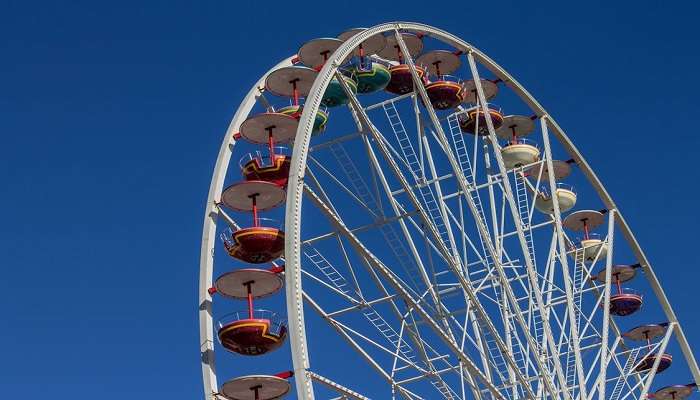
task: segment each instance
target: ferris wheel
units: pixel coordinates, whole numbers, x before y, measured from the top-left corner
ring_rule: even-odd
[[[568,137],[541,105],[506,71],[473,46],[451,34],[423,24],[399,22],[349,30],[336,36],[311,40],[259,78],[237,110],[222,142],[211,183],[204,222],[201,256],[199,304],[202,372],[206,399],[269,400],[285,397],[303,399],[505,399],[628,400],[636,399],[683,400],[695,392],[700,372],[680,325],[649,262],[611,197]],[[666,381],[664,372],[672,368],[685,381]]]

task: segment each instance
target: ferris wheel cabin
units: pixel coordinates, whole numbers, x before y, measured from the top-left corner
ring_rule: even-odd
[[[589,231],[598,227],[604,223],[604,215],[602,212],[593,210],[581,210],[569,214],[562,222],[563,226],[573,231],[583,232],[583,237],[578,242],[574,250],[573,254],[575,258],[581,257],[587,263],[591,263],[598,259],[606,259],[608,248],[608,243],[597,234]]]
[[[474,80],[469,80],[463,83],[464,89],[464,102],[473,105],[456,115],[462,132],[484,136],[488,136],[489,132],[487,128],[486,114],[490,116],[494,129],[498,129],[502,126],[504,117],[501,108],[492,103],[487,103],[487,113],[485,113],[482,107],[477,105],[477,100],[476,85]],[[479,79],[487,102],[495,97],[498,93],[498,82],[485,79]]]
[[[626,332],[623,336],[634,341],[642,341],[647,343],[647,354],[643,355],[641,359],[635,367],[635,371],[640,372],[644,372],[650,370],[658,360],[657,374],[663,372],[671,366],[673,359],[672,355],[665,353],[660,355],[653,351],[652,340],[660,337],[664,335],[668,328],[668,323],[661,324],[648,324],[637,327]]]
[[[673,385],[664,387],[649,395],[649,398],[656,400],[684,400],[690,396],[697,387],[698,386],[694,383],[690,384],[682,385]]]
[[[304,66],[294,65],[295,66],[284,67],[274,71],[267,76],[265,83],[266,90],[280,97],[286,97],[291,99],[292,104],[278,108],[276,112],[288,115],[299,120],[303,111],[303,105],[300,99],[308,95],[318,73],[315,69]],[[312,130],[313,134],[319,134],[324,131],[329,117],[328,112],[319,108],[315,116],[314,125]]]
[[[409,65],[405,63],[405,58],[394,36],[384,36],[385,47],[375,52],[385,60],[389,60],[393,64],[389,67],[390,79],[385,88],[387,92],[398,95],[403,95],[414,91],[414,83],[412,74]],[[402,38],[411,55],[412,54],[420,54],[423,50],[423,42],[419,36],[411,33],[402,33]],[[425,79],[426,70],[421,66],[415,65],[417,75],[421,81]]]
[[[562,182],[556,182],[569,176],[571,172],[571,168],[569,162],[558,160],[552,160],[552,164],[554,172],[555,186],[555,192],[561,213],[571,210],[575,206],[577,199],[576,191],[572,185]],[[554,200],[549,187],[549,172],[546,164],[541,164],[528,169],[524,174],[529,178],[531,182],[541,182],[546,184],[539,187],[539,190],[533,192],[535,195],[535,208],[539,211],[546,214],[554,214]]]
[[[611,283],[616,289],[616,293],[612,293],[610,297],[610,314],[618,316],[628,316],[638,311],[641,307],[643,303],[642,295],[635,290],[630,288],[623,288],[622,283],[628,282],[635,278],[637,269],[641,266],[637,264],[635,265],[615,265],[611,267]],[[600,271],[591,279],[604,283],[606,282],[606,275],[607,271],[604,269]]]
[[[432,104],[436,110],[446,110],[453,109],[460,105],[465,100],[465,90],[461,79],[455,76],[449,75],[460,67],[461,62],[458,54],[445,50],[434,50],[420,56],[416,61],[417,64],[424,66],[428,73],[425,85],[425,89]]]
[[[222,202],[227,206],[235,210],[252,212],[253,226],[238,229],[222,235],[224,245],[230,256],[245,262],[258,264],[270,262],[280,257],[284,250],[284,233],[279,227],[273,226],[274,220],[259,217],[258,212],[270,209],[278,206],[285,200],[285,193],[282,187],[271,182],[263,181],[243,181],[229,187],[222,193]]]
[[[291,389],[288,379],[294,374],[290,371],[274,375],[252,375],[237,377],[226,382],[222,385],[221,394],[226,398],[232,400],[274,400],[279,399],[287,395]]]
[[[267,155],[263,155],[260,151],[249,153],[239,162],[244,178],[249,181],[265,181],[284,187],[287,183],[291,159],[285,147],[275,145],[281,143],[289,143],[294,137],[298,124],[298,119],[283,113],[275,112],[266,112],[249,117],[240,127],[240,136],[253,144],[266,145],[268,149]]]

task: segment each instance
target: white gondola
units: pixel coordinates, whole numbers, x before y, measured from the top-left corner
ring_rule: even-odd
[[[563,183],[557,183],[555,193],[558,201],[560,212],[566,212],[570,210],[575,206],[577,199],[577,195],[573,187],[573,186]],[[545,188],[540,190],[535,198],[535,208],[541,212],[548,214],[554,214],[554,200],[548,189]]]
[[[526,139],[517,139],[517,141],[509,142],[501,148],[501,154],[503,158],[503,161],[507,169],[511,169],[517,167],[532,164],[538,161],[540,156],[540,150],[536,143]]]
[[[578,242],[578,246],[577,250],[583,250],[583,258],[587,263],[591,263],[597,260],[604,260],[607,256],[609,246],[607,242],[602,239],[598,234],[593,233],[587,238],[580,239]]]

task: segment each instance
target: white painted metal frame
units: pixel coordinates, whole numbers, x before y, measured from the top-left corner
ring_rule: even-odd
[[[309,190],[304,181],[312,127],[323,94],[331,79],[336,76],[338,65],[363,41],[376,34],[406,31],[423,34],[440,40],[466,54],[479,97],[479,106],[487,110],[486,100],[478,78],[477,63],[486,68],[517,94],[541,120],[545,149],[545,161],[549,170],[550,193],[555,193],[551,150],[548,138],[548,127],[574,160],[598,194],[610,213],[608,238],[610,247],[605,263],[608,271],[602,300],[604,304],[603,344],[598,353],[602,374],[596,377],[600,400],[605,399],[606,367],[618,342],[609,350],[607,346],[610,292],[609,288],[612,253],[613,221],[624,236],[641,265],[670,323],[669,331],[675,334],[695,381],[700,381],[700,371],[680,325],[647,259],[626,222],[598,178],[563,131],[534,98],[503,69],[477,49],[451,34],[424,24],[397,22],[378,25],[360,32],[348,40],[334,52],[321,70],[306,100],[293,148],[286,207],[286,236],[285,249],[287,314],[297,395],[299,399],[309,400],[314,398],[313,380],[335,389],[342,395],[360,399],[365,397],[311,371],[305,332],[301,261],[302,249],[301,229],[302,199]],[[226,132],[214,170],[205,213],[200,260],[199,306],[200,324],[200,345],[205,398],[210,399],[218,390],[214,353],[214,336],[209,289],[212,285],[213,259],[217,220],[220,216],[230,224],[236,223],[222,213],[218,206],[233,147],[235,143],[234,134],[250,112],[258,99],[262,105],[267,103],[260,93],[267,74],[283,66],[291,65],[291,57],[278,64],[259,79],[238,108]],[[543,295],[550,302],[554,288],[550,285],[540,287],[525,242],[522,226],[518,223],[515,231],[507,235],[517,235],[523,245],[523,251],[539,310],[544,316],[550,312],[543,309]],[[390,282],[394,279],[384,265],[363,248],[362,243],[353,240],[353,232],[336,219],[337,227],[380,273]],[[555,239],[550,254],[550,260],[556,246],[566,265],[566,236],[561,227],[561,218],[557,197],[553,195]],[[509,181],[500,154],[496,152],[496,164],[502,175],[500,180],[489,183],[488,189],[493,197],[492,185],[498,185],[505,195],[514,217],[516,213]],[[498,233],[497,221],[493,221],[494,237],[501,238],[488,246],[502,282],[508,282],[499,255],[502,250],[499,244],[506,236],[506,232]],[[482,373],[471,362],[451,335],[447,334],[443,338],[461,359],[460,369],[464,364],[475,377]],[[457,238],[450,237],[451,248],[447,249],[438,242],[436,250],[457,270],[466,266],[458,266]],[[449,148],[444,132],[428,101],[428,113],[441,145]],[[549,362],[553,362],[561,385],[562,372],[554,338],[549,338]],[[519,310],[518,301],[507,289],[505,303],[514,308],[515,317],[522,325],[527,323],[523,318],[525,311]],[[414,224],[413,217],[393,204],[397,216],[406,215],[399,220],[404,227],[404,220]],[[328,211],[329,217],[334,218],[331,208],[311,192],[318,206]],[[497,143],[492,122],[487,112],[487,126],[492,143]],[[439,179],[434,179],[432,183],[438,191],[440,204],[448,198],[441,193]],[[412,306],[427,321],[433,321],[422,309],[421,302]],[[446,221],[460,224],[443,206],[442,213]],[[462,194],[470,207],[469,189],[460,181]],[[481,377],[482,382],[497,398],[501,398],[497,390]],[[543,383],[554,398],[557,391],[546,378]],[[540,344],[534,342],[526,332],[527,347],[537,348]],[[575,359],[580,360],[579,340],[574,340]],[[464,179],[453,158],[454,177]],[[579,382],[585,382],[586,378],[579,362],[578,375]],[[643,390],[648,392],[653,373],[645,381]],[[422,85],[418,85],[418,93],[425,101],[426,95]],[[407,55],[407,50],[400,36],[396,35],[398,43]],[[472,291],[472,284],[462,281],[463,290]],[[415,80],[417,77],[412,61],[408,56],[408,61]],[[484,278],[477,291],[490,287]],[[408,399],[412,395],[399,387],[400,394]],[[571,299],[570,287],[560,289],[566,292],[565,298]],[[511,372],[520,373],[511,359]],[[568,390],[558,390],[566,398],[570,397]],[[523,377],[519,376],[519,382],[529,389]],[[356,113],[363,114],[360,106],[355,103]],[[429,323],[438,330],[438,321]],[[467,338],[464,326],[462,344]],[[431,151],[426,141],[421,158],[424,150]],[[400,282],[395,290],[401,293]],[[439,294],[433,294],[433,300],[438,299]],[[350,139],[359,133],[347,135]],[[583,390],[581,398],[588,397]],[[406,292],[404,298],[412,298]],[[403,336],[404,323],[400,328]],[[662,347],[669,341],[667,336]],[[572,309],[569,304],[570,321]],[[533,398],[533,393],[525,394]],[[477,312],[484,313],[477,307]],[[408,192],[406,185],[403,190]]]

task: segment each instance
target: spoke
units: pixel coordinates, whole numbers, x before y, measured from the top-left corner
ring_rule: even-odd
[[[345,398],[349,398],[359,400],[370,400],[369,398],[358,393],[335,382],[312,371],[308,371],[307,373],[310,378],[336,391],[341,394]]]
[[[432,361],[428,357],[427,352],[426,354],[424,347],[427,345],[420,338],[418,334],[418,329],[410,333],[410,337],[415,340],[417,345],[419,349],[422,349],[421,353],[420,353],[423,358],[423,360],[430,368],[434,370],[432,366]],[[389,327],[382,321],[384,328],[379,328],[374,321],[381,317],[376,312],[374,317],[367,317],[377,328],[380,332],[384,332]],[[439,376],[437,379],[430,382],[434,385],[445,386],[445,384]],[[399,341],[396,346],[397,348],[401,348],[405,345],[401,343],[400,345],[401,341]],[[364,314],[367,316],[366,312],[368,304],[363,305],[365,310]],[[380,287],[381,286],[377,279],[374,279]],[[381,289],[386,292],[385,289]],[[393,297],[387,297],[390,299]]]
[[[469,283],[461,272],[461,268],[453,258],[450,252],[441,239],[437,229],[431,219],[427,217],[427,214],[415,195],[410,189],[408,183],[383,143],[377,130],[363,111],[357,99],[344,82],[341,76],[336,73],[341,85],[345,86],[346,92],[360,119],[370,131],[374,137],[378,147],[396,177],[400,182],[414,207],[418,210],[423,223],[435,241],[436,247],[451,269],[453,273],[459,280],[470,301],[475,304],[475,311],[481,321],[490,332],[507,362],[514,366],[515,362],[508,354],[506,347],[496,330],[490,318],[479,304],[476,296],[471,289]],[[425,91],[416,74],[415,69],[409,56],[406,57],[414,77],[414,84],[421,93],[424,103],[429,104]],[[520,374],[518,374],[524,389],[529,392],[529,398],[534,398],[534,395]],[[397,39],[403,46],[402,50],[408,55],[400,35],[396,35]],[[463,176],[459,175],[460,184],[464,186]],[[466,186],[461,189],[467,194]],[[446,148],[444,140],[441,147]],[[435,117],[433,112],[431,118]]]
[[[411,400],[411,395],[404,389],[400,386],[396,385],[396,382],[391,377],[353,338],[342,329],[330,318],[327,315],[319,305],[310,297],[305,293],[303,293],[303,297],[306,303],[311,305],[314,310],[335,329],[337,333],[347,341],[351,347],[361,355],[373,368],[383,378],[393,387],[397,388],[402,397],[408,400]]]
[[[506,172],[506,169],[502,158],[500,152],[495,151],[496,161],[502,176],[502,183],[504,191],[508,200],[513,220],[517,229],[522,251],[525,256],[526,265],[530,279],[531,287],[534,291],[539,311],[541,315],[545,312],[541,294],[539,290],[536,275],[532,261],[513,199],[512,193]],[[498,143],[495,133],[495,131],[488,108],[478,72],[472,53],[468,51],[467,56],[480,103],[485,117],[489,137],[492,143]],[[514,307],[519,310],[516,315],[528,341],[532,348],[534,353],[538,346],[537,342],[532,339],[524,322],[518,304],[512,301]],[[556,372],[561,387],[566,387],[564,376],[558,357],[554,357],[554,361]],[[546,320],[543,320],[543,326],[545,330],[545,336],[548,338],[550,349],[556,356],[556,349],[552,340],[551,330]],[[550,393],[554,397],[554,388],[546,375],[543,380]],[[542,365],[537,354],[533,354],[538,363],[538,367],[544,371],[544,365]],[[564,390],[565,397],[570,400],[571,396]],[[500,275],[503,275],[498,266],[496,262]],[[493,252],[490,244],[488,249]],[[510,291],[507,291],[510,297]]]
[[[667,346],[669,342],[676,325],[675,323],[670,323],[667,328],[667,331],[664,337],[660,343],[658,348],[656,351],[657,357],[656,355],[655,360],[644,383],[643,389],[639,397],[641,399],[646,399],[652,382],[654,379],[661,361],[661,355],[663,355]]]
[[[453,155],[448,151],[449,147],[444,133],[416,70],[405,43],[397,29],[394,35],[405,56],[413,78],[414,85],[417,89],[425,105],[437,135],[453,170],[463,193],[469,193],[466,179],[463,174]],[[506,346],[498,335],[491,322],[477,301],[476,297],[472,292],[467,281],[456,270],[452,264],[454,273],[459,277],[465,291],[469,296],[471,301],[475,303],[475,311],[478,317],[486,322],[488,329],[494,337],[500,350],[511,367],[517,370],[517,366],[512,357],[508,353]],[[518,311],[516,315],[526,337],[531,343],[532,347],[536,349],[536,343],[531,337],[520,312],[519,307],[515,301],[510,290],[507,290],[509,300]],[[471,210],[474,215],[482,237],[487,238],[488,236],[486,227],[481,219],[471,196],[465,196]],[[502,267],[495,259],[496,254],[492,243],[488,239],[487,243],[502,282],[506,281]],[[530,399],[534,398],[534,394],[522,375],[517,371],[516,376]],[[471,70],[480,93],[479,98],[485,108],[485,98],[479,82],[478,72]],[[489,113],[485,110],[490,133],[494,141],[495,135]],[[554,396],[554,389],[548,377],[544,375],[544,381],[551,395]],[[544,369],[540,362],[538,354],[532,353],[541,369]],[[502,159],[498,158],[500,168],[504,169]],[[506,178],[504,178],[505,189],[509,188]],[[536,281],[533,277],[533,285],[536,289]],[[540,310],[543,309],[541,301],[539,301]],[[533,266],[529,265],[527,269],[531,270]],[[560,378],[563,383],[563,377],[560,373]],[[524,253],[528,255],[526,247]],[[496,152],[497,158],[501,155]]]
[[[458,346],[447,333],[442,330],[437,323],[406,290],[400,282],[396,280],[390,270],[375,257],[342,223],[334,214],[308,186],[305,186],[305,191],[316,205],[320,209],[325,213],[327,217],[336,227],[363,256],[373,268],[385,278],[404,299],[409,306],[416,311],[427,324],[432,328],[435,333],[451,350],[456,355],[457,355],[467,368],[468,372],[472,374],[480,380],[497,399],[501,400],[505,400],[498,390],[483,374],[476,366],[473,362]]]
[[[361,206],[370,213],[372,217],[376,218],[379,217],[375,214],[376,210],[372,210],[368,208],[364,201],[356,196],[354,192],[341,182],[337,178],[337,177],[313,157],[309,155],[309,160],[313,161],[325,174],[328,177],[335,183],[354,200],[357,204]],[[310,169],[307,165],[307,169],[310,170]]]

